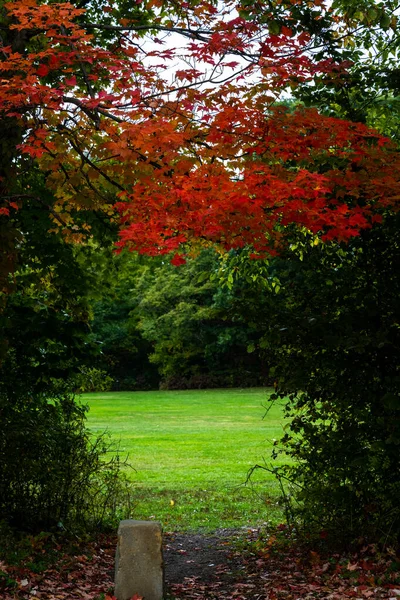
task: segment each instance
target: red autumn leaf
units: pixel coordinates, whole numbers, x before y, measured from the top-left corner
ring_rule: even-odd
[[[37,68],[36,73],[41,77],[42,77],[46,76],[49,72],[49,68],[47,65],[43,64],[42,64]]]
[[[76,76],[75,75],[70,78],[66,79],[65,80],[65,84],[69,86],[75,86],[77,82]]]
[[[170,261],[172,265],[176,266],[180,266],[186,263],[186,261],[182,254],[175,254],[171,261]]]

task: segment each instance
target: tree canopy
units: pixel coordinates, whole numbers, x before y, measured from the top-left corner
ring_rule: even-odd
[[[291,111],[276,103],[283,92],[316,81],[335,89],[347,87],[353,64],[345,43],[352,45],[361,20],[363,36],[372,22],[392,40],[396,21],[391,3],[352,14],[316,0],[303,8],[299,2],[269,2],[254,6],[243,3],[172,3],[151,0],[131,10],[123,4],[77,5],[66,2],[46,4],[23,0],[3,4],[0,104],[3,135],[7,137],[7,152],[3,154],[1,206],[3,217],[12,214],[31,193],[24,185],[15,188],[15,176],[32,158],[46,174],[46,183],[54,194],[54,203],[49,208],[54,226],[71,239],[81,240],[90,234],[91,224],[84,217],[86,211],[100,211],[121,223],[120,243],[149,254],[168,253],[193,240],[208,240],[228,248],[252,245],[256,253],[274,252],[283,238],[286,225],[293,223],[327,239],[346,240],[381,218],[382,211],[399,205],[399,160],[395,145],[366,124],[347,121],[303,106]],[[179,65],[170,78],[166,73],[178,61]],[[181,38],[178,42],[168,40],[170,32]],[[374,45],[373,32],[363,45]]]

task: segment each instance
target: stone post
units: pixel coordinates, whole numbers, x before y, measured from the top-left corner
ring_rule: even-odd
[[[164,575],[162,551],[162,536],[161,525],[156,522],[131,520],[124,520],[120,522],[118,533],[118,541],[116,554],[115,577],[115,595],[118,600],[130,600],[135,594],[147,600],[163,600]]]

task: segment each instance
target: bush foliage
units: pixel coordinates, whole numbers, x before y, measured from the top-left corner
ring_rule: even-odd
[[[308,533],[337,542],[347,542],[358,539],[396,543],[400,542],[400,508],[398,500],[400,493],[400,366],[399,359],[400,337],[400,245],[398,239],[400,215],[386,216],[385,223],[366,232],[346,247],[321,245],[308,235],[298,238],[287,255],[273,261],[268,267],[270,284],[275,283],[268,294],[264,288],[253,294],[254,302],[247,304],[247,317],[257,318],[256,307],[264,304],[264,310],[258,312],[259,327],[264,333],[260,343],[274,366],[272,373],[276,387],[275,398],[287,397],[286,413],[292,420],[274,454],[285,452],[295,463],[275,471],[286,489],[285,496],[288,516]]]
[[[0,414],[2,425],[2,434],[0,438],[0,518],[17,528],[25,530],[48,530],[54,527],[58,528],[104,526],[121,516],[129,498],[129,490],[119,475],[119,458],[110,459],[108,453],[110,444],[104,436],[93,438],[85,427],[86,408],[76,402],[69,393],[53,393],[51,401],[45,395],[33,397],[18,398],[17,402],[10,401],[0,394]]]
[[[89,366],[97,350],[89,340],[90,290],[96,278],[91,269],[91,249],[76,249],[58,236],[47,233],[50,223],[34,203],[18,211],[15,218],[20,231],[19,262],[7,299],[0,314],[2,357],[0,364],[0,519],[20,529],[37,530],[58,527],[76,527],[104,524],[120,511],[129,491],[119,473],[119,459],[110,460],[108,453],[109,444],[105,437],[93,438],[85,427],[86,409],[77,402],[72,393],[78,388],[87,389],[95,384],[108,385],[103,376]]]

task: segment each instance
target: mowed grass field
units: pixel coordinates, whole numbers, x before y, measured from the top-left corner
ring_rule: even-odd
[[[128,456],[130,465],[129,476],[133,480],[135,490],[131,518],[161,521],[165,530],[195,530],[200,528],[210,531],[223,527],[251,527],[267,522],[275,523],[282,521],[282,511],[278,501],[278,484],[269,473],[259,470],[254,475],[250,484],[245,485],[248,471],[255,465],[271,464],[270,456],[274,439],[280,439],[285,424],[281,406],[275,404],[267,411],[271,389],[254,388],[250,389],[234,389],[140,392],[113,392],[85,394],[81,399],[91,407],[88,416],[88,427],[96,434],[107,430],[118,445],[121,458]]]

